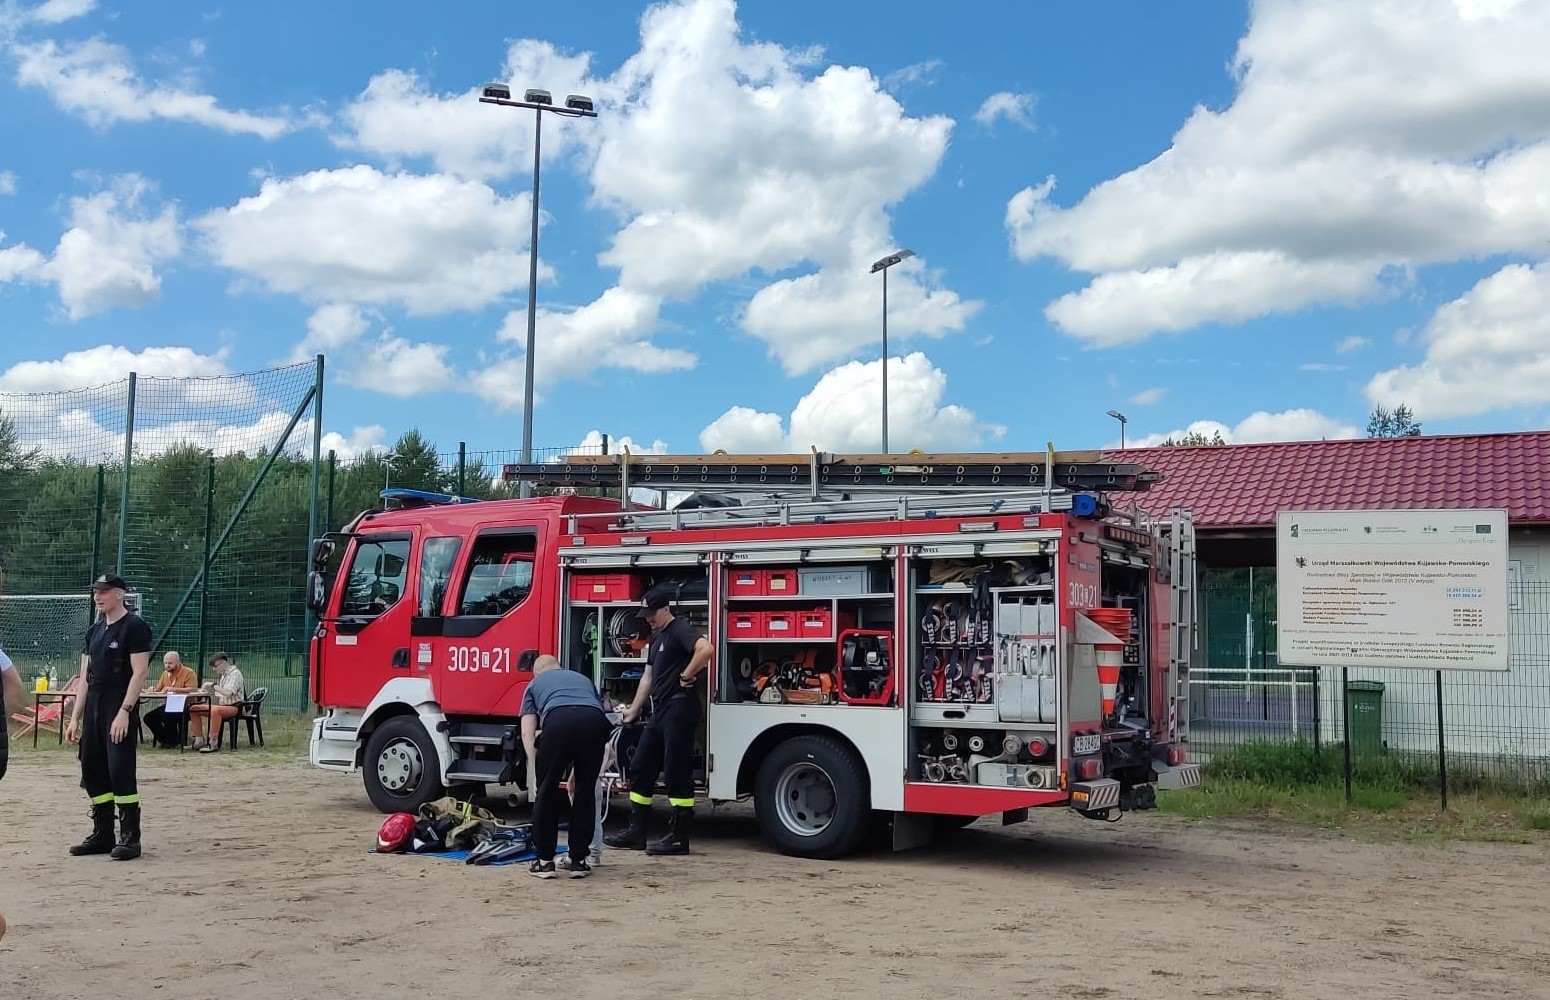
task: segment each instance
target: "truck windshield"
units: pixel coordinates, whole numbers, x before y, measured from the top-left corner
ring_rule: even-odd
[[[411,540],[407,537],[376,537],[366,536],[359,539],[353,554],[340,613],[344,616],[359,617],[376,617],[391,608],[404,594]]]

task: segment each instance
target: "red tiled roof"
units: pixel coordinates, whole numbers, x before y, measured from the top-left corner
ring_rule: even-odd
[[[1106,457],[1141,464],[1162,474],[1165,480],[1137,497],[1141,505],[1159,511],[1174,507],[1192,509],[1197,526],[1208,528],[1274,527],[1277,509],[1505,508],[1512,523],[1550,523],[1550,431],[1500,434],[1316,441],[1197,447],[1135,448],[1105,452]]]

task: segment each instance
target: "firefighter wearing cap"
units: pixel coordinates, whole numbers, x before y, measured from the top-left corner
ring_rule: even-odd
[[[649,700],[652,709],[649,722],[636,747],[629,773],[632,806],[628,828],[603,840],[608,847],[646,851],[653,855],[688,854],[693,815],[692,751],[700,713],[697,682],[713,654],[709,642],[686,621],[673,616],[666,594],[648,594],[638,614],[652,629],[644,671],[631,705],[622,714],[623,723],[630,724],[640,717]],[[651,809],[652,795],[659,772],[663,775],[672,811],[671,828],[662,839],[647,846],[647,827]]]
[[[90,799],[93,829],[83,842],[68,849],[73,856],[109,853],[115,861],[140,857],[140,802],[136,781],[136,714],[139,696],[148,675],[152,638],[148,624],[125,606],[127,583],[117,575],[105,574],[91,584],[98,617],[87,632],[80,670],[82,696],[76,699],[66,735],[72,743],[79,742],[83,787]],[[113,818],[117,805],[120,830],[115,843]]]

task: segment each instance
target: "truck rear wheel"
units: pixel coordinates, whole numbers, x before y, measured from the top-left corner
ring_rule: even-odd
[[[383,813],[404,812],[417,813],[420,806],[442,796],[444,792],[439,755],[429,735],[416,716],[396,716],[377,726],[367,744],[363,764],[365,788],[372,803]]]
[[[755,799],[757,817],[766,840],[784,854],[815,859],[831,859],[853,851],[867,832],[870,812],[869,781],[864,767],[852,751],[835,740],[820,736],[798,736],[777,745],[763,761],[756,780]]]

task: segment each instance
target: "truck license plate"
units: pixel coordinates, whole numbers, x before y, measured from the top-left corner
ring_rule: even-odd
[[[1101,748],[1101,736],[1094,734],[1089,735],[1080,735],[1073,738],[1073,754],[1087,754],[1099,752]]]

